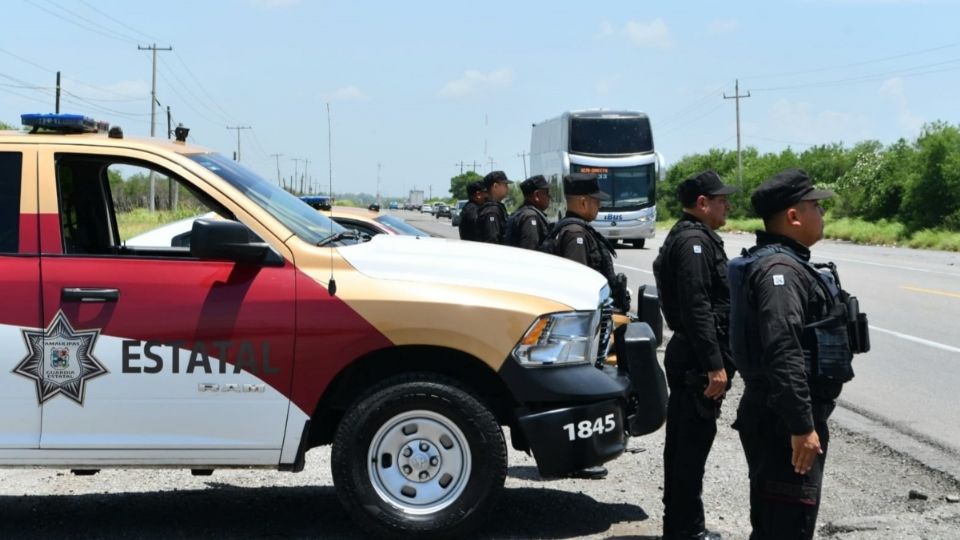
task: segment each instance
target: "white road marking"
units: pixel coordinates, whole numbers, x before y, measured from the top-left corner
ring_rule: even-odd
[[[871,325],[868,327],[872,330],[891,335],[899,338],[950,352],[960,353],[960,348],[955,347],[924,339],[906,334],[885,329]]]
[[[616,262],[614,266],[630,270],[641,272],[648,274],[653,275],[653,272],[648,270],[643,269],[625,265],[617,263]]]

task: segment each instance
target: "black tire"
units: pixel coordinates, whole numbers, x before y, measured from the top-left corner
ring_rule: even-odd
[[[640,238],[642,239],[636,239],[630,240],[630,242],[634,248],[638,249],[642,249],[644,247],[645,243],[645,239]]]
[[[503,488],[507,463],[504,436],[494,416],[486,406],[452,380],[439,376],[424,374],[394,378],[373,389],[354,402],[339,424],[332,447],[331,466],[338,497],[351,518],[372,536],[402,538],[462,538],[482,520]]]

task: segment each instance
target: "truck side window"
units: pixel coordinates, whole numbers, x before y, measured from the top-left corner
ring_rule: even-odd
[[[17,253],[19,246],[19,233],[22,153],[14,152],[0,152],[0,253]]]
[[[224,211],[216,211],[183,181],[167,172],[144,163],[126,159],[89,155],[58,155],[56,167],[60,198],[61,221],[65,253],[76,254],[189,257],[189,237],[193,221],[200,217],[233,219]],[[152,180],[154,208],[150,208],[150,186]]]

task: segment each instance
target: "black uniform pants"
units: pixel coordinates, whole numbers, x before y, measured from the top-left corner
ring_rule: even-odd
[[[665,537],[682,537],[695,535],[705,530],[705,520],[701,494],[706,461],[717,431],[715,417],[706,418],[697,411],[696,400],[702,392],[685,384],[684,373],[677,369],[684,364],[677,361],[678,355],[686,353],[687,345],[674,337],[668,344],[666,353],[667,377],[670,393],[668,401],[664,453],[664,489],[663,500],[664,506],[663,533]]]
[[[810,471],[805,474],[797,474],[791,464],[792,452],[790,434],[785,424],[765,402],[765,397],[751,396],[748,389],[741,401],[734,427],[738,430],[748,465],[750,484],[751,521],[752,529],[750,540],[811,540],[814,536],[821,495],[823,474],[829,439],[826,415],[819,417],[815,414],[814,428],[818,435],[823,453],[816,458]]]

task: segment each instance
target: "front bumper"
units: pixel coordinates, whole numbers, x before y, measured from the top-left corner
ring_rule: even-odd
[[[667,395],[665,378],[656,357],[656,340],[650,327],[644,323],[632,323],[619,327],[615,333],[617,365],[598,368],[591,365],[534,369],[523,368],[511,360],[504,364],[501,375],[516,398],[522,405],[515,410],[518,432],[514,434],[514,446],[532,452],[541,475],[546,478],[561,476],[615,459],[623,453],[629,436],[646,434],[658,430],[665,420]]]
[[[591,224],[600,234],[609,239],[615,240],[620,239],[647,239],[654,238],[656,230],[656,222],[652,220],[648,221],[633,220],[625,222],[614,222],[594,221]]]

